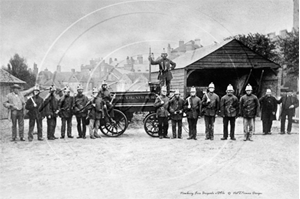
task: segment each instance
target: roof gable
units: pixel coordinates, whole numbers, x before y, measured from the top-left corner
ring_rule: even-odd
[[[281,66],[267,59],[256,53],[246,46],[241,42],[235,39],[230,39],[225,41],[224,41],[194,50],[188,51],[180,56],[173,60],[176,64],[176,69],[188,68],[190,69],[203,68],[207,67],[212,68],[265,68],[267,67],[276,69]],[[154,68],[153,72],[157,72],[159,68]]]
[[[0,72],[0,82],[3,83],[12,83],[25,84],[26,82],[21,80],[18,78],[9,73],[3,69],[1,69]]]

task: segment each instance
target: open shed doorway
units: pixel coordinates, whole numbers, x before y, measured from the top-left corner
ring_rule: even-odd
[[[245,84],[245,82],[248,78],[248,83],[252,85],[254,93],[258,87],[258,79],[253,72],[253,70],[249,78],[247,77],[249,76],[250,70],[249,68],[245,69],[231,69],[219,68],[217,69],[200,69],[192,71],[188,71],[189,75],[187,79],[187,87],[193,87],[191,86],[200,87],[208,87],[208,85],[212,82],[214,83],[215,87],[215,93],[219,95],[220,97],[226,94],[226,90],[228,85],[230,84],[234,86],[236,96],[243,95],[244,91],[240,91]]]

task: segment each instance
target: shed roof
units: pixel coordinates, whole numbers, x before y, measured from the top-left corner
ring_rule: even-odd
[[[12,83],[25,84],[26,82],[21,80],[18,78],[12,75],[3,69],[1,69],[0,72],[0,82],[3,83]]]
[[[235,39],[231,39],[200,48],[193,50],[187,51],[183,54],[173,60],[176,64],[176,69],[180,69],[184,68],[189,67],[193,64],[201,60],[208,65],[211,64],[209,67],[214,68],[225,68],[229,67],[242,68],[252,68],[250,67],[259,68],[268,67],[272,68],[276,68],[280,67],[279,65],[266,58],[265,58],[260,55],[256,53],[246,46],[241,42]],[[158,72],[158,67],[153,67],[152,72]],[[220,63],[225,60],[230,64]],[[200,64],[195,64],[194,68],[200,66]],[[210,59],[208,55],[214,55]],[[223,60],[219,60],[222,56]],[[234,64],[238,62],[240,64]]]

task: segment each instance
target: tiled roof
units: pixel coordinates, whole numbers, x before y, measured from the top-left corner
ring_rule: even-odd
[[[26,82],[21,80],[18,78],[12,75],[3,69],[1,69],[0,72],[0,82],[3,83],[12,83],[25,84]]]
[[[176,64],[176,69],[179,69],[184,68],[198,61],[203,59],[219,49],[225,46],[231,42],[238,42],[238,44],[242,47],[244,47],[249,48],[237,40],[235,39],[230,39],[224,41],[200,48],[193,50],[187,51],[183,54],[179,56],[173,60]],[[275,63],[259,55],[250,49],[249,50],[250,53],[257,55],[258,58],[262,60],[265,60],[265,62],[268,62],[274,65],[274,68],[278,67],[278,64]],[[152,68],[151,72],[158,72],[159,68],[157,67],[153,67],[152,65]]]

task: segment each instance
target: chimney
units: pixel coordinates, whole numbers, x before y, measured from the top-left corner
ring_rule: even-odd
[[[170,55],[171,55],[171,47],[169,43],[167,49],[167,54]]]
[[[134,60],[132,56],[130,59],[130,63],[133,64],[134,64]]]
[[[203,46],[201,45],[201,41],[198,37],[196,40],[195,38],[195,45],[197,45],[199,47]]]
[[[75,73],[75,69],[71,69],[71,72],[74,73]]]
[[[38,68],[36,63],[35,62],[33,68],[33,72],[36,76],[38,73]]]
[[[294,2],[293,7],[293,29],[295,30],[299,30],[299,0],[293,0],[293,4]]]
[[[270,32],[272,33],[268,33],[267,36],[271,39],[275,38],[276,35],[275,32]]]
[[[194,50],[193,43],[192,42],[188,42],[186,45],[186,51],[190,51]]]
[[[56,70],[57,72],[61,72],[61,66],[59,65],[57,65],[57,69]]]
[[[285,29],[286,30],[281,30],[279,34],[280,37],[282,38],[286,38],[288,34],[287,30]]]
[[[137,56],[138,64],[143,64],[143,56],[142,55],[139,55]]]
[[[182,40],[180,40],[179,43],[179,47],[183,45],[184,45],[184,41]]]

